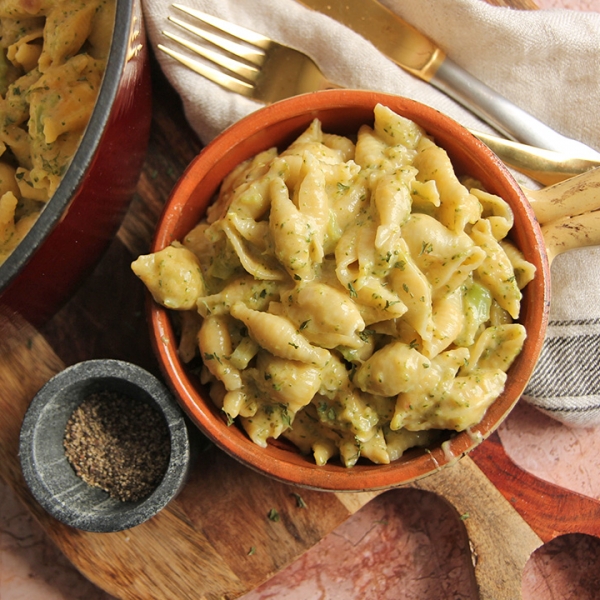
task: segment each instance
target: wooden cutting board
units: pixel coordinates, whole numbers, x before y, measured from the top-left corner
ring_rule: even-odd
[[[32,498],[23,480],[18,459],[18,438],[22,418],[32,397],[51,376],[69,364],[92,358],[115,358],[131,361],[159,375],[157,364],[152,354],[143,311],[144,289],[128,268],[131,261],[147,249],[155,221],[175,181],[202,147],[185,121],[176,96],[154,64],[154,114],[150,148],[135,198],[116,239],[99,265],[68,305],[38,332],[14,315],[0,314],[0,474],[68,558],[89,579],[115,597],[125,599],[236,598],[259,585],[293,561],[375,497],[376,493],[338,494],[301,490],[270,480],[244,467],[212,446],[200,453],[183,493],[156,517],[132,530],[110,534],[95,534],[73,530],[50,517]],[[543,543],[563,533],[578,532],[600,536],[600,503],[549,484],[521,471],[507,456],[496,434],[464,459],[409,487],[432,491],[446,498],[460,515],[470,515],[463,523],[472,546],[475,578],[482,598],[519,598],[522,570],[531,553]],[[277,523],[268,518],[269,509],[276,508],[281,518]],[[296,494],[301,494],[307,508],[298,507]]]

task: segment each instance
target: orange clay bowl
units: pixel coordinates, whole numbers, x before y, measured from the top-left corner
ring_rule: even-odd
[[[448,153],[458,174],[468,174],[480,180],[488,191],[501,196],[510,204],[516,218],[510,237],[537,270],[536,277],[524,290],[520,319],[528,334],[523,350],[511,367],[504,392],[490,407],[479,425],[449,438],[445,443],[407,451],[400,459],[387,465],[358,462],[353,468],[346,468],[335,460],[322,467],[315,466],[312,455],[303,455],[287,441],[274,441],[265,449],[254,444],[240,427],[228,426],[223,413],[213,405],[207,391],[178,358],[177,341],[167,310],[150,300],[149,311],[152,341],[164,375],[190,418],[217,446],[248,467],[283,482],[324,491],[353,491],[382,490],[403,484],[432,473],[472,449],[495,430],[506,417],[519,399],[531,375],[540,353],[547,325],[550,287],[549,264],[540,228],[529,203],[518,184],[497,157],[463,127],[434,109],[402,97],[367,91],[329,90],[296,97],[263,108],[236,123],[209,144],[189,166],[175,187],[160,219],[151,250],[156,252],[184,236],[203,216],[225,176],[241,162],[272,146],[284,149],[316,118],[320,119],[326,133],[355,134],[363,123],[373,124],[373,109],[378,102],[421,125]]]

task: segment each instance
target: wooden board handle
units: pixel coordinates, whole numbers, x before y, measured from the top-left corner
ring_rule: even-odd
[[[482,469],[486,476],[505,498],[526,521],[544,542],[548,542],[561,535],[579,533],[594,536],[600,538],[600,501],[569,490],[541,479],[523,470],[513,462],[505,451],[498,433],[494,433],[487,441],[474,449],[470,454],[471,459]]]
[[[409,486],[436,493],[444,498],[453,505],[465,525],[470,544],[476,582],[481,600],[517,599],[521,597],[521,586],[523,571],[531,554],[544,543],[468,456]]]

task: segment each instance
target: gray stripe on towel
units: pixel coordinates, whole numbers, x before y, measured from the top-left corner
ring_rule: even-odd
[[[541,355],[530,381],[522,398],[544,413],[570,426],[579,426],[588,427],[600,423],[600,318],[568,321],[550,321]]]

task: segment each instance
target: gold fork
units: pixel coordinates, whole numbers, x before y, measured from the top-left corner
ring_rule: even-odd
[[[341,87],[327,80],[315,62],[305,54],[245,28],[222,20],[197,10],[174,3],[173,7],[206,24],[244,42],[245,45],[203,29],[174,17],[169,17],[169,21],[240,59],[244,62],[219,53],[189,41],[175,34],[163,31],[165,36],[206,59],[239,76],[235,77],[208,66],[181,53],[159,44],[160,49],[199,74],[229,90],[267,104],[304,93]]]
[[[277,42],[263,35],[192,8],[173,3],[174,8],[186,14],[193,19],[225,34],[224,36],[175,17],[170,16],[168,20],[193,35],[225,51],[226,55],[167,31],[162,32],[166,37],[222,69],[218,69],[162,44],[157,44],[159,49],[195,72],[226,89],[266,104],[304,93],[341,87],[327,79],[315,62],[306,54]],[[474,130],[469,131],[487,145],[508,165],[545,185],[551,185],[600,165],[598,161],[578,158],[526,145]]]

